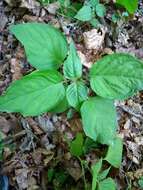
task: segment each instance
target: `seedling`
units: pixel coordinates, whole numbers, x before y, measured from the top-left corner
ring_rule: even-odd
[[[130,55],[121,53],[117,54],[108,55],[99,60],[94,64],[92,66],[89,73],[89,79],[86,83],[90,82],[90,87],[94,95],[92,97],[88,94],[89,90],[82,78],[82,66],[81,61],[78,55],[73,41],[72,40],[69,46],[64,35],[59,31],[50,25],[38,23],[29,23],[25,24],[20,24],[11,26],[10,30],[22,44],[24,46],[28,61],[36,70],[31,73],[12,83],[0,98],[0,112],[16,112],[20,113],[24,116],[37,116],[47,112],[61,113],[67,110],[71,107],[78,111],[81,115],[83,125],[83,129],[86,135],[99,143],[109,145],[109,151],[106,160],[114,166],[119,167],[121,161],[122,145],[119,139],[116,144],[116,131],[117,127],[116,110],[114,104],[114,100],[121,100],[129,98],[138,91],[143,89],[143,63],[136,58]],[[115,153],[119,154],[118,159],[115,159]],[[111,161],[112,158],[116,160]]]
[[[107,169],[102,171],[101,173],[102,163],[102,159],[100,159],[97,163],[92,166],[92,177],[93,175],[92,184],[92,190],[108,190],[106,189],[114,190],[116,189],[116,185],[112,178],[108,177],[107,179],[107,176],[110,170],[110,168]]]

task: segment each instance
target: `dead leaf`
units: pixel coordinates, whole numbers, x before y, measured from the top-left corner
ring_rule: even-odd
[[[27,190],[39,190],[40,187],[38,186],[35,178],[34,177],[30,177],[28,180],[28,186]]]
[[[127,141],[127,143],[128,147],[127,145],[128,149],[130,149],[132,152],[132,156],[131,154],[130,159],[132,159],[133,162],[138,165],[139,164],[139,160],[141,155],[140,154],[139,147],[136,143],[129,141]]]
[[[11,127],[11,123],[3,117],[1,115],[0,118],[0,130],[5,134],[6,134],[10,131]]]
[[[50,143],[47,135],[44,135],[41,139],[41,144],[45,146],[44,147],[47,149],[45,150],[50,150],[55,148],[55,145]]]
[[[27,117],[27,121],[29,125],[34,131],[34,132],[36,135],[40,135],[43,134],[43,130],[39,127],[37,123],[33,118],[29,117],[28,119]]]
[[[44,160],[44,164],[45,166],[53,159],[54,155],[55,154],[51,151],[47,151],[46,154],[46,158]]]
[[[44,132],[48,133],[49,136],[51,133],[53,133],[54,130],[55,132],[55,128],[53,124],[48,117],[44,116],[46,117],[42,116],[40,116],[36,119],[38,119],[38,122],[40,127]]]
[[[23,169],[19,169],[15,170],[15,172],[16,180],[20,190],[22,190],[28,188],[28,169],[24,168]]]
[[[51,3],[48,5],[46,9],[47,9],[49,13],[55,15],[57,11],[60,7],[60,4],[58,0],[57,2]]]
[[[102,27],[100,30],[100,31],[96,29],[93,29],[87,32],[85,32],[83,33],[84,41],[86,49],[90,49],[88,50],[93,49],[97,51],[95,52],[97,52],[103,48],[103,45],[106,32],[106,29]]]
[[[135,137],[134,139],[138,146],[142,146],[141,145],[143,146],[143,136],[139,136],[141,137]]]
[[[82,174],[82,172],[81,168],[79,164],[76,160],[72,161],[74,160],[70,160],[70,162],[68,162],[67,169],[68,173],[73,177],[75,181],[77,181],[81,178]]]
[[[20,7],[29,9],[33,9],[37,7],[40,7],[40,3],[38,1],[34,0],[21,0],[21,2]]]
[[[77,51],[78,54],[80,58],[82,65],[83,65],[88,68],[91,68],[92,64],[92,62],[88,62],[85,55],[80,51]]]
[[[16,80],[20,79],[22,77],[21,68],[20,63],[19,65],[19,60],[16,58],[12,58],[11,61],[11,65],[10,63],[11,68],[12,78],[13,81]]]
[[[0,15],[0,31],[2,31],[5,27],[8,21],[8,19],[6,15],[5,15],[3,11],[2,12]]]

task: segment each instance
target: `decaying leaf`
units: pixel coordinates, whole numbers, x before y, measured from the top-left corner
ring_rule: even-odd
[[[47,9],[49,13],[55,15],[57,10],[60,8],[60,4],[58,0],[57,2],[51,3],[47,6]]]
[[[12,79],[13,81],[16,80],[20,79],[22,77],[21,68],[20,63],[19,65],[18,59],[14,58],[12,58],[11,61],[11,65]]]
[[[90,50],[91,49],[93,49],[97,51],[97,52],[102,49],[103,45],[106,32],[106,29],[104,28],[99,29],[101,30],[95,29],[93,29],[87,32],[84,32],[83,35],[84,39],[85,47]]]
[[[23,190],[27,188],[28,186],[28,172],[29,172],[27,168],[21,168],[23,169],[18,169],[15,171],[16,179],[17,183],[19,187],[19,189]]]
[[[82,65],[83,65],[88,68],[91,68],[92,64],[91,62],[88,62],[86,57],[85,54],[84,54],[80,51],[76,52],[78,53],[78,55],[80,58]]]

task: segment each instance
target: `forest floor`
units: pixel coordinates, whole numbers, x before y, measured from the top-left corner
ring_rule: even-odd
[[[72,156],[69,149],[69,142],[73,140],[77,133],[82,133],[85,139],[86,138],[83,131],[80,116],[72,110],[59,114],[51,114],[47,113],[37,117],[23,117],[19,114],[0,113],[0,129],[3,141],[3,145],[0,144],[2,151],[2,158],[0,164],[0,179],[3,183],[0,188],[0,190],[8,190],[7,186],[12,190],[52,190],[56,189],[67,190],[82,190],[85,188],[83,172],[81,165],[81,160],[90,165],[104,155],[107,147],[103,145],[99,145],[93,142],[86,146],[85,154],[79,158]],[[61,14],[55,12],[56,8],[50,7],[47,5],[43,5],[33,0],[2,0],[0,3],[0,95],[4,92],[11,82],[16,80],[29,73],[33,70],[27,61],[25,54],[24,49],[21,45],[9,31],[9,26],[19,23],[30,22],[36,22],[49,23],[60,29],[67,37],[71,36],[74,40],[86,72],[93,63],[105,54],[110,54],[114,52],[126,52],[136,56],[140,59],[143,59],[143,3],[140,1],[138,10],[134,16],[125,17],[123,16],[115,22],[112,21],[112,15],[118,11],[116,7],[113,3],[107,3],[106,8],[107,12],[105,17],[100,20],[102,27],[98,29],[99,36],[102,40],[100,46],[96,51],[92,49],[87,49],[85,44],[84,33],[93,29],[88,23],[81,23],[76,21]],[[143,188],[143,92],[140,92],[126,101],[120,101],[116,102],[116,106],[118,118],[118,134],[123,140],[123,157],[120,169],[111,168],[110,175],[116,182],[119,190],[138,190]],[[92,181],[92,176],[85,166],[84,171],[87,185],[90,190],[90,185]]]

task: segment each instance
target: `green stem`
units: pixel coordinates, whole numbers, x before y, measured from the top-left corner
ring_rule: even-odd
[[[78,158],[79,160],[81,165],[82,173],[84,184],[84,186],[85,190],[87,190],[87,185],[86,180],[84,167],[83,162],[79,156]]]

